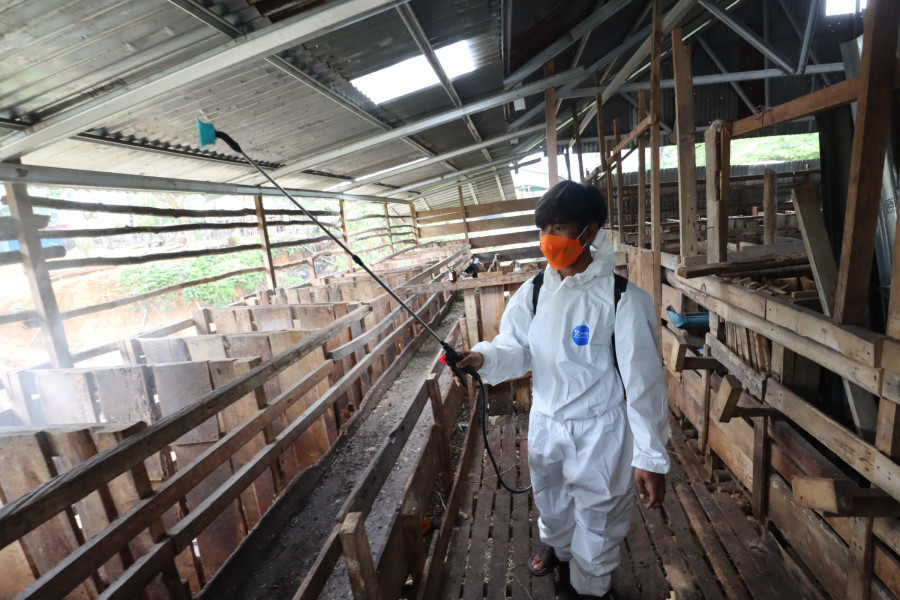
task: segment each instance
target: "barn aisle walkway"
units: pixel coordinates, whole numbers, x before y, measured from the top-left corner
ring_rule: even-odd
[[[820,599],[825,597],[813,588],[805,574],[797,572],[770,535],[762,539],[758,523],[744,511],[749,512],[749,502],[731,483],[713,484],[705,483],[705,471],[674,418],[670,448],[674,459],[663,510],[635,508],[631,529],[622,547],[622,563],[615,573],[613,587],[616,600],[660,599],[753,600],[776,599]],[[527,565],[532,548],[538,547],[537,512],[529,495],[511,495],[500,488],[479,436],[475,457],[469,475],[469,483],[445,567],[444,599],[451,600],[501,599],[532,600],[555,598],[553,577],[530,578]],[[520,474],[527,476],[527,415],[509,415],[495,418],[489,442],[508,482]]]

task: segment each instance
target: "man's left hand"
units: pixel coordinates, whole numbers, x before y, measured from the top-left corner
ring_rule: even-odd
[[[634,472],[638,495],[641,500],[649,498],[646,504],[646,508],[661,508],[665,495],[665,474],[648,471],[635,467]]]

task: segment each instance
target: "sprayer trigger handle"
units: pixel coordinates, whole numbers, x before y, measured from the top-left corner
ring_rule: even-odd
[[[449,365],[453,373],[459,378],[460,382],[465,382],[467,373],[468,367],[465,369],[461,369],[454,365]]]

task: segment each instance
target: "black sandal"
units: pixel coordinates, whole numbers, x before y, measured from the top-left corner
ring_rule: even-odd
[[[532,553],[529,565],[529,570],[531,575],[537,577],[542,577],[551,574],[560,563],[552,546],[545,545]],[[532,567],[535,557],[539,557],[542,561],[543,567],[541,570],[537,571]]]

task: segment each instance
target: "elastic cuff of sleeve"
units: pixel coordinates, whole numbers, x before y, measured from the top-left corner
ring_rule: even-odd
[[[653,459],[645,457],[634,457],[632,463],[632,467],[640,468],[640,469],[656,473],[664,474],[668,473],[670,465],[667,459]]]
[[[493,349],[490,343],[481,341],[475,344],[469,351],[482,353],[484,363],[478,373],[488,373],[493,361]]]

